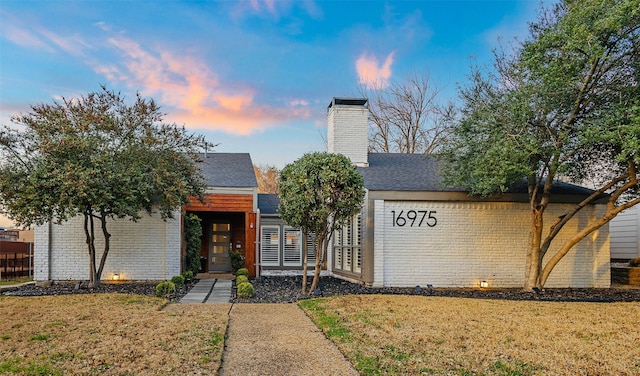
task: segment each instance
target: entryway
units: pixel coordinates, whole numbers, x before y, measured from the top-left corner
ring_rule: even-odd
[[[231,264],[229,252],[232,246],[231,231],[231,224],[226,222],[218,223],[215,222],[210,224],[209,231],[209,272],[231,272]]]

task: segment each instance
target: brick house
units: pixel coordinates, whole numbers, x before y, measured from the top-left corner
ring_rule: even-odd
[[[496,198],[470,197],[466,191],[443,187],[435,160],[424,155],[368,153],[367,99],[333,98],[328,107],[328,151],[345,155],[356,165],[364,178],[366,194],[361,213],[334,236],[326,265],[328,274],[372,286],[391,286],[478,287],[483,280],[491,287],[519,287],[523,286],[529,217],[526,186]],[[312,239],[284,223],[277,213],[278,199],[272,195],[259,195],[250,155],[240,153],[211,153],[205,159],[203,170],[209,186],[205,203],[193,203],[182,208],[185,212],[198,214],[203,220],[203,272],[223,272],[230,269],[227,253],[230,248],[241,252],[252,276],[301,269],[304,252],[313,253],[310,246]],[[180,273],[184,250],[181,238],[181,212],[176,212],[176,219],[165,222],[155,217],[145,217],[140,222],[116,221],[112,227],[112,249],[102,278],[107,279],[116,274],[127,280],[164,280]],[[88,268],[84,240],[80,220],[62,225],[50,224],[36,228],[36,280],[59,279],[85,279]],[[574,250],[561,261],[548,280],[547,287],[610,287],[609,232],[606,226],[577,244]],[[548,210],[549,219],[592,192],[576,185],[560,183],[555,186],[555,200]],[[559,241],[578,231],[604,207],[600,204],[588,206],[557,235]]]

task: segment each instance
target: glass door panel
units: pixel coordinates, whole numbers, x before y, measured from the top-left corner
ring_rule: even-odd
[[[231,266],[229,252],[231,245],[231,227],[229,223],[213,223],[210,228],[209,247],[210,264],[209,267],[209,272],[231,272]]]

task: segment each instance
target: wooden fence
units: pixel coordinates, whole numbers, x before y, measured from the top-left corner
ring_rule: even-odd
[[[29,243],[12,241],[0,241],[0,279],[13,279],[23,277],[33,277],[33,243]]]

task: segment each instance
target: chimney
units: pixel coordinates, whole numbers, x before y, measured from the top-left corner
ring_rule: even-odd
[[[334,97],[328,107],[328,131],[327,135],[328,143],[328,152],[341,154],[349,158],[354,165],[361,167],[368,167],[368,100],[365,98],[338,98]]]

